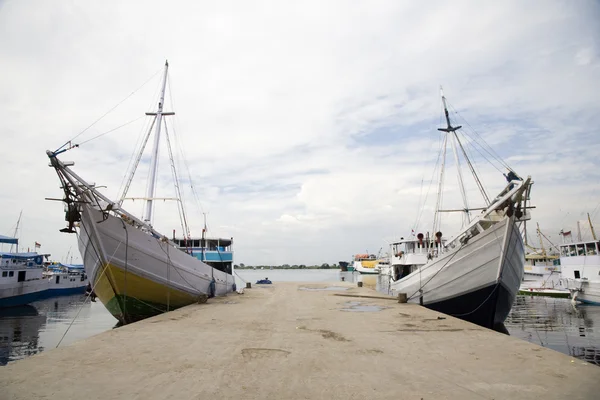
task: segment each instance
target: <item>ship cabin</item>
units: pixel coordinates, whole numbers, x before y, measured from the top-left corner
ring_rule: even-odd
[[[39,254],[35,252],[27,253],[14,253],[0,252],[0,285],[37,280],[43,279],[43,273],[44,269],[43,260],[44,257],[48,258],[50,254]]]
[[[582,279],[596,279],[600,278],[600,241],[596,240],[584,241],[572,243],[564,243],[559,245],[560,253],[561,275],[566,278]]]
[[[199,260],[221,271],[232,274],[233,262],[233,249],[232,251],[233,238],[226,239],[224,238],[201,238],[179,239],[177,238],[173,240],[179,249],[195,257]]]
[[[440,254],[445,245],[445,241],[440,235],[433,240],[428,240],[424,238],[423,234],[418,234],[417,237],[406,239],[402,238],[398,241],[390,244],[391,251],[392,279],[395,281],[405,277],[413,272],[417,271],[420,266],[426,264],[428,260]]]
[[[44,257],[47,259],[51,254],[40,254],[36,252],[19,253],[5,252],[0,252],[0,285],[10,284],[35,280],[42,279]],[[18,248],[18,239],[6,236],[0,235],[0,244],[9,244]]]

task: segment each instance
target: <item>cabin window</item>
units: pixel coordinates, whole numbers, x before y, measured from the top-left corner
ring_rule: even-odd
[[[580,277],[580,271],[576,270],[575,269],[574,274],[575,279],[579,279]]]
[[[569,256],[576,256],[576,252],[575,245],[570,245],[569,248]]]
[[[7,271],[3,271],[2,273],[2,277],[7,277]]]
[[[586,254],[589,255],[596,255],[597,253],[596,247],[596,243],[587,243],[586,246]]]
[[[18,282],[21,282],[26,280],[26,271],[18,271]]]
[[[561,256],[565,257],[569,256],[567,247],[565,246],[560,248],[561,250]]]
[[[577,254],[578,256],[582,256],[585,255],[585,249],[583,244],[578,244],[577,247]]]
[[[408,253],[414,253],[415,251],[415,244],[413,243],[405,243],[405,252]]]
[[[9,277],[13,277],[14,275],[14,271],[9,271],[8,275]]]

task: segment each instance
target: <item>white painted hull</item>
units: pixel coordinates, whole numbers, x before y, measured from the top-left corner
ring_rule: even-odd
[[[36,300],[45,294],[48,289],[48,280],[39,278],[34,280],[19,282],[13,282],[6,284],[0,284],[0,308],[16,306],[27,304]]]
[[[52,274],[47,277],[48,281],[48,288],[50,292],[77,292],[79,291],[84,292],[87,285],[87,279],[81,280],[82,275],[74,275],[62,274]],[[59,277],[58,282],[57,281],[56,277]]]
[[[363,267],[361,262],[359,261],[354,261],[354,270],[357,271],[362,274],[379,274],[379,268],[376,267],[370,268]]]
[[[600,305],[600,255],[581,255],[579,256],[561,256],[561,274],[564,284],[571,293],[572,298],[585,303]]]
[[[419,302],[420,298],[419,290],[422,286],[422,301],[424,305],[489,327],[504,321],[509,312],[518,290],[523,276],[524,258],[524,248],[521,236],[513,218],[506,218],[473,238],[460,248],[444,253],[441,257],[431,260],[416,271],[398,281],[392,282],[391,287],[395,294],[406,293],[412,302]]]
[[[590,281],[579,279],[566,279],[566,284],[567,288],[571,291],[571,295],[574,300],[589,304],[600,305],[600,281]]]

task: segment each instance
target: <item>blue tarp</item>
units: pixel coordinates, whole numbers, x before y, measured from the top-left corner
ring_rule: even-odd
[[[18,240],[19,239],[6,236],[0,235],[0,243],[17,244],[18,244]]]
[[[256,284],[272,284],[272,282],[268,279],[263,279],[262,280],[258,280],[257,279]]]
[[[27,252],[21,253],[16,253],[0,252],[0,257],[8,258],[25,259],[29,259],[34,258],[38,256],[49,256],[49,254],[40,254],[36,252],[32,252],[26,253]]]

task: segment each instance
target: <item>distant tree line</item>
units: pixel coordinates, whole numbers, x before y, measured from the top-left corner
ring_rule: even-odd
[[[287,264],[279,265],[247,265],[243,263],[238,264],[233,265],[235,269],[272,269],[270,268],[277,269],[335,269],[340,267],[336,264],[332,264],[324,263],[320,265],[306,265],[302,264],[298,265],[294,264],[294,265]]]

